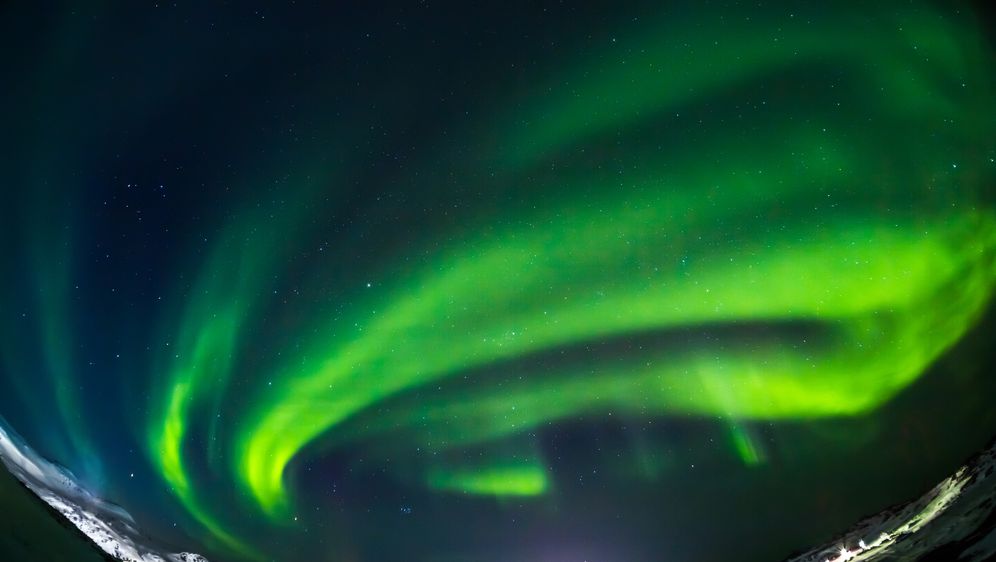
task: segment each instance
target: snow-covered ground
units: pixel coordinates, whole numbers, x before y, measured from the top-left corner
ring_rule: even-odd
[[[139,532],[132,517],[122,508],[94,496],[80,486],[71,472],[64,468],[42,458],[0,419],[0,460],[12,474],[50,506],[63,515],[100,548],[116,559],[127,562],[208,562],[203,556],[187,552],[175,553],[164,552]]]
[[[831,562],[912,561],[932,556],[931,560],[955,560],[967,562],[980,562],[992,559],[996,553],[996,531],[993,527],[993,514],[996,497],[996,445],[995,443],[921,497],[913,501],[884,511],[861,521],[829,544],[819,547],[793,558],[787,562]]]

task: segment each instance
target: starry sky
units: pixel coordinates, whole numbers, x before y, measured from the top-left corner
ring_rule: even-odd
[[[995,435],[991,296],[996,278],[996,86],[988,15],[964,2],[821,2],[402,3],[182,2],[6,3],[0,10],[0,245],[0,413],[35,449],[72,470],[89,490],[128,509],[147,533],[213,560],[650,562],[660,560],[771,560],[825,539],[862,516],[920,494]]]

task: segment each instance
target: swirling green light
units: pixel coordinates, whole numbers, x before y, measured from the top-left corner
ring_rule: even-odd
[[[334,351],[321,367],[283,375],[257,426],[246,433],[240,472],[262,505],[274,510],[285,496],[281,485],[285,464],[308,442],[367,407],[398,392],[495,361],[573,342],[662,327],[764,319],[821,319],[840,332],[830,349],[786,349],[710,350],[661,359],[649,368],[628,366],[589,378],[579,376],[548,385],[539,373],[520,395],[499,391],[472,399],[452,397],[437,407],[431,398],[385,421],[420,432],[419,415],[448,422],[480,440],[505,431],[523,431],[543,421],[598,407],[599,401],[648,413],[712,413],[754,418],[802,417],[864,413],[894,394],[967,329],[987,297],[993,272],[994,218],[991,214],[949,214],[931,224],[906,225],[884,224],[871,216],[820,229],[803,228],[760,239],[749,250],[694,257],[699,263],[676,275],[682,254],[659,243],[669,232],[652,212],[642,224],[609,211],[605,224],[585,214],[571,214],[579,222],[553,226],[534,236],[519,232],[469,259],[438,268],[442,273],[416,282],[414,291],[385,308],[355,340],[329,345]],[[640,270],[648,266],[624,249],[659,247],[653,275]],[[585,267],[600,267],[611,274],[640,281],[609,284],[583,275]],[[607,240],[599,227],[610,228],[614,220],[641,233]],[[562,298],[534,298],[542,289]]]
[[[153,461],[173,492],[193,516],[227,547],[245,556],[256,555],[245,542],[228,532],[201,500],[203,491],[198,489],[184,458],[184,448],[187,444],[188,420],[192,413],[204,408],[211,412],[209,443],[216,444],[217,420],[221,414],[219,405],[229,380],[238,342],[253,310],[258,304],[258,289],[278,254],[280,242],[295,230],[293,223],[299,214],[291,204],[268,216],[248,212],[222,232],[202,276],[187,297],[187,305],[180,319],[181,330],[174,345],[168,345],[163,360],[165,373],[163,383],[168,399],[162,409],[157,409],[147,428],[147,441]],[[213,459],[218,452],[213,447],[204,453]]]
[[[877,7],[872,15],[839,17],[784,32],[778,23],[758,21],[670,34],[657,29],[623,61],[608,51],[564,73],[566,87],[542,86],[525,101],[494,113],[520,116],[487,126],[483,165],[494,167],[496,190],[526,182],[535,192],[528,203],[483,212],[475,228],[453,233],[444,243],[417,241],[410,253],[415,268],[401,267],[296,341],[265,386],[247,394],[232,440],[205,454],[219,473],[231,470],[253,503],[275,518],[292,508],[285,478],[291,461],[309,447],[360,443],[396,453],[418,448],[439,453],[470,446],[482,448],[574,415],[719,416],[734,421],[853,416],[869,413],[906,387],[971,327],[990,297],[996,271],[996,213],[978,193],[993,176],[992,163],[963,147],[992,144],[991,83],[971,28],[924,11],[888,13]],[[158,469],[190,512],[229,547],[249,551],[208,509],[185,458],[190,423],[223,398],[239,343],[279,259],[279,250],[265,242],[308,218],[303,206],[268,224],[250,212],[235,219],[208,263],[181,319],[176,355],[165,362],[162,400],[147,426],[148,447]],[[843,114],[828,96],[760,119],[762,131],[705,121],[702,132],[673,115],[745,84],[811,68],[842,68],[841,99],[854,107]],[[438,462],[420,474],[432,490],[501,496],[541,495],[552,487],[542,458],[535,454],[509,459],[496,455],[477,465]],[[541,360],[571,349],[642,338],[649,342],[637,352],[560,363]],[[622,145],[619,169],[545,167]],[[673,129],[689,136],[659,152],[626,134],[641,126],[667,137]],[[762,462],[763,455],[733,423],[733,445],[747,464]]]

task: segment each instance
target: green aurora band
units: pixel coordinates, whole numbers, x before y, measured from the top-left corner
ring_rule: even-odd
[[[542,79],[464,133],[475,154],[452,171],[464,183],[480,182],[473,170],[485,170],[499,206],[436,238],[419,238],[367,288],[294,342],[267,376],[256,377],[227,432],[216,426],[240,350],[278,273],[282,253],[297,243],[331,174],[301,175],[295,203],[275,218],[250,207],[230,220],[175,319],[179,336],[158,365],[161,386],[145,428],[149,454],[177,497],[218,542],[245,555],[256,551],[206,500],[210,484],[199,482],[189,465],[205,460],[217,474],[233,473],[240,498],[277,521],[294,515],[289,466],[308,452],[359,444],[384,457],[420,451],[432,453],[417,478],[440,493],[540,497],[553,486],[542,456],[524,437],[537,428],[575,415],[694,416],[728,419],[734,447],[747,465],[764,459],[739,422],[865,415],[907,387],[970,329],[988,302],[996,273],[996,215],[985,191],[994,179],[992,83],[979,34],[971,25],[926,11],[890,12],[882,5],[783,31],[780,23],[731,17],[724,27],[644,22],[628,59],[608,52]],[[733,126],[687,116],[704,103],[781,107]],[[833,74],[837,88],[805,96],[791,87],[793,73]],[[728,92],[781,77],[788,94],[737,100]],[[639,352],[581,354],[583,359],[559,360],[560,351],[609,347],[635,342]],[[447,451],[481,450],[480,462],[457,461]],[[426,169],[412,189],[450,172]],[[193,424],[205,425],[208,439],[190,441]],[[526,202],[502,198],[506,188],[529,194]]]

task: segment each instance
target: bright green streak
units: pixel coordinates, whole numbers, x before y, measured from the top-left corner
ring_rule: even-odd
[[[491,467],[478,471],[430,472],[428,482],[431,489],[482,495],[511,496],[533,496],[544,493],[547,488],[546,474],[542,467],[532,466],[510,466],[506,467]]]
[[[302,197],[289,202],[277,201],[244,210],[227,223],[216,239],[195,284],[177,298],[185,304],[175,321],[179,327],[176,331],[167,330],[162,339],[166,342],[156,372],[160,374],[165,404],[154,404],[145,429],[149,456],[172,491],[192,516],[226,549],[247,558],[260,557],[245,541],[226,531],[226,526],[208,506],[204,488],[216,489],[217,485],[198,488],[196,473],[188,464],[184,453],[189,445],[190,420],[207,413],[207,447],[199,453],[207,458],[212,469],[223,470],[219,462],[223,440],[218,420],[226,413],[223,404],[239,345],[274,276],[271,272],[283,249],[293,244],[301,230],[302,214],[310,199]],[[295,192],[305,194],[327,181],[328,172],[312,174],[303,173],[283,180],[294,182]]]
[[[166,355],[163,359],[167,400],[164,408],[151,418],[147,430],[150,456],[172,491],[188,510],[225,547],[245,557],[258,557],[246,543],[228,532],[206,506],[184,457],[184,449],[189,430],[188,420],[197,408],[210,412],[209,439],[212,444],[217,441],[217,421],[221,413],[220,403],[230,376],[238,341],[258,299],[259,286],[266,284],[262,278],[272,265],[281,241],[291,236],[292,225],[287,223],[298,217],[297,209],[281,209],[280,218],[267,220],[258,213],[248,213],[222,233],[200,279],[187,298],[187,306],[180,320],[181,330],[175,343],[163,349]],[[204,452],[210,459],[216,457],[217,451],[213,448]]]
[[[240,320],[248,312],[244,285],[238,284],[250,273],[237,266],[231,271],[220,265],[201,285],[192,300],[195,304],[187,314],[196,315],[210,308],[199,300],[208,296],[218,299],[224,287],[236,287],[234,297],[221,312],[212,313],[209,318],[197,317],[195,323],[188,318],[185,326],[198,325],[199,330],[182,334],[174,355],[168,381],[169,387],[167,405],[161,415],[154,418],[148,429],[148,440],[151,457],[173,492],[195,518],[228,547],[247,556],[252,552],[242,541],[227,533],[203,505],[184,461],[183,451],[190,411],[197,403],[221,392],[230,374],[230,368]]]
[[[731,425],[731,436],[736,452],[744,463],[749,466],[754,466],[762,463],[764,459],[762,453],[748,432],[736,425]]]

